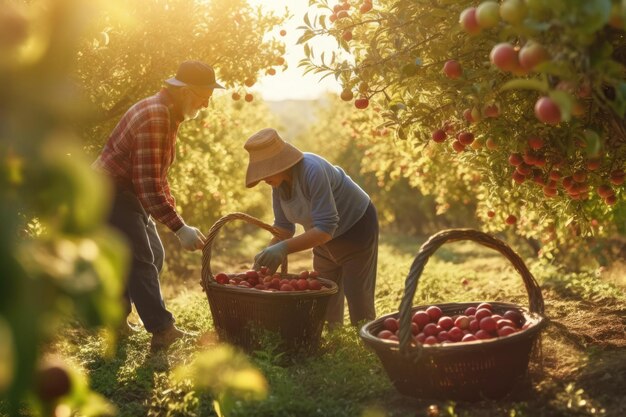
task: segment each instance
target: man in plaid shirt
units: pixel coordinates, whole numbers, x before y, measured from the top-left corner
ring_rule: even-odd
[[[155,351],[167,347],[177,339],[187,334],[175,326],[172,314],[166,309],[160,289],[159,276],[164,261],[164,249],[158,234],[154,220],[159,221],[175,233],[184,249],[192,251],[202,249],[206,237],[197,228],[187,225],[176,210],[175,199],[171,194],[167,178],[168,171],[175,159],[175,147],[178,128],[181,122],[196,118],[201,110],[208,106],[208,102],[215,88],[224,88],[215,81],[215,73],[211,67],[199,61],[186,61],[181,64],[175,77],[165,80],[166,86],[156,95],[143,99],[131,107],[120,120],[93,166],[111,178],[115,185],[116,191],[109,222],[128,239],[133,256],[125,293],[127,314],[131,311],[132,301],[147,331],[152,333],[151,349]]]

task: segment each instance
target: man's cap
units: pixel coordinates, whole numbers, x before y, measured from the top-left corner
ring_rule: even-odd
[[[200,61],[192,61],[194,60],[181,63],[175,77],[167,79],[165,82],[170,85],[180,87],[186,86],[219,89],[223,89],[223,86],[216,82],[215,73],[212,67]]]

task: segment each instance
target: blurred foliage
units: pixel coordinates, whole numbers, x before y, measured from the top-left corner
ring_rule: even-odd
[[[259,71],[275,65],[284,45],[265,39],[266,33],[281,20],[253,9],[242,1],[137,1],[18,0],[0,2],[0,78],[6,81],[0,86],[0,267],[3,275],[0,285],[0,401],[10,416],[21,415],[25,407],[36,415],[102,415],[115,413],[109,404],[89,389],[88,383],[75,366],[60,358],[43,357],[67,320],[77,318],[84,327],[108,327],[108,351],[115,345],[116,330],[122,318],[120,296],[128,260],[125,244],[119,236],[103,224],[110,205],[111,187],[91,170],[84,149],[93,157],[121,115],[133,102],[157,91],[163,80],[174,74],[179,63],[186,59],[201,59],[216,65],[219,79],[230,87],[254,82]],[[183,211],[191,221],[206,224],[230,209],[247,209],[262,214],[261,197],[243,193],[242,142],[265,118],[259,107],[235,103],[209,116],[201,129],[192,124],[181,130],[181,154],[189,154],[188,162],[177,167],[175,184]],[[239,110],[254,127],[238,126]]]
[[[189,365],[183,365],[173,370],[172,375],[173,380],[179,382],[192,381],[195,389],[201,391],[208,391],[212,393],[216,412],[219,417],[228,417],[233,415],[232,411],[237,405],[238,400],[250,401],[254,400],[258,401],[266,398],[268,393],[267,381],[261,372],[253,366],[244,354],[227,345],[223,345],[197,354]]]
[[[16,415],[26,399],[38,415],[50,415],[59,408],[78,410],[85,416],[108,413],[111,407],[96,394],[90,392],[86,383],[62,359],[52,362],[41,358],[44,348],[57,334],[61,324],[70,317],[78,318],[86,327],[106,325],[111,329],[119,323],[122,313],[119,301],[126,262],[125,248],[120,239],[101,224],[108,208],[109,188],[92,171],[82,155],[79,142],[67,127],[79,116],[84,103],[68,81],[75,42],[83,33],[82,19],[93,14],[96,10],[80,1],[58,1],[4,2],[0,14],[0,78],[6,81],[0,87],[0,218],[0,268],[4,276],[0,283],[0,350],[3,364],[0,373],[0,393],[9,403],[9,415]]]
[[[304,20],[301,39],[306,55],[300,66],[322,77],[334,76],[344,88],[342,98],[360,107],[378,107],[380,118],[372,118],[367,127],[390,130],[389,134],[377,136],[368,147],[377,159],[363,168],[389,180],[384,187],[405,181],[426,195],[435,197],[440,213],[467,199],[487,232],[512,231],[542,244],[541,254],[575,266],[590,259],[575,249],[591,245],[610,257],[600,238],[626,233],[626,205],[624,201],[623,176],[626,160],[626,126],[624,122],[626,43],[624,39],[625,3],[614,0],[508,0],[495,4],[494,21],[468,34],[459,23],[462,11],[488,2],[438,0],[434,1],[384,0],[373,2],[366,1],[350,3],[316,0]],[[514,73],[504,72],[489,63],[493,46],[507,41],[516,51],[532,43],[543,45],[549,58],[529,71],[516,68]],[[546,96],[555,102],[562,122],[555,124],[541,123],[533,110],[539,98]],[[498,9],[505,3],[522,7],[520,22],[502,21]],[[329,34],[339,42],[336,50],[317,51],[309,41]],[[461,75],[449,78],[442,68],[449,59],[460,63]],[[508,163],[512,153],[527,157],[520,170]],[[461,133],[473,133],[475,140],[463,147],[455,136]],[[445,141],[436,144],[431,135],[441,129]],[[532,136],[542,141],[530,148]],[[606,194],[597,193],[602,185]]]

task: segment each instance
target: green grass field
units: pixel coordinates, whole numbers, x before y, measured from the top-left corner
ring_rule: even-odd
[[[542,354],[531,361],[529,382],[503,400],[469,403],[410,398],[397,393],[384,371],[377,356],[362,344],[356,328],[349,325],[335,331],[324,330],[321,350],[312,356],[285,357],[268,347],[248,356],[267,379],[269,392],[265,400],[234,403],[232,416],[300,417],[317,416],[337,417],[430,416],[626,416],[626,339],[625,334],[626,298],[622,281],[617,277],[622,271],[608,270],[600,274],[593,273],[565,274],[556,266],[530,262],[526,264],[541,285],[550,322],[542,335]],[[105,340],[100,333],[88,333],[78,327],[69,327],[54,348],[73,359],[89,376],[92,388],[116,404],[119,416],[216,416],[209,392],[194,391],[189,384],[172,382],[169,377],[174,367],[187,363],[196,351],[215,348],[216,342],[208,304],[199,284],[200,270],[186,279],[165,274],[163,288],[167,305],[174,313],[181,328],[201,333],[198,340],[189,339],[177,342],[165,353],[151,356],[148,350],[150,335],[142,330],[120,341],[114,353],[108,355]],[[430,259],[420,280],[414,305],[459,301],[502,301],[527,306],[528,300],[521,278],[501,254],[472,242],[458,242],[444,245]],[[405,277],[423,239],[384,235],[381,239],[376,307],[379,316],[397,310],[402,297]],[[251,255],[244,250],[222,249],[214,251],[213,272],[242,270]],[[302,254],[290,259],[291,271],[310,269],[310,257]],[[467,285],[460,284],[463,277],[469,281]]]

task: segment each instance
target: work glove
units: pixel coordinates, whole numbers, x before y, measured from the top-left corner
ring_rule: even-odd
[[[181,246],[185,249],[191,251],[202,249],[204,245],[206,238],[198,228],[184,225],[175,233],[181,243]]]
[[[285,241],[282,241],[268,247],[256,255],[254,264],[253,269],[258,270],[263,266],[267,267],[270,274],[275,273],[278,268],[282,263],[284,259],[287,255],[287,245]]]

